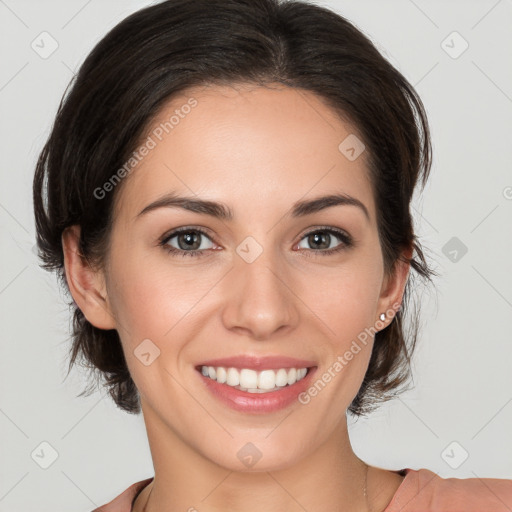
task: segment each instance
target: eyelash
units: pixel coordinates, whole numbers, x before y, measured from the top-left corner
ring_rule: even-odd
[[[185,228],[179,228],[163,236],[158,243],[169,253],[181,257],[201,257],[206,255],[207,250],[201,249],[186,251],[167,245],[170,240],[176,236],[183,233],[199,233],[210,239],[212,238],[203,230],[199,228],[183,227]],[[312,231],[305,233],[300,240],[302,240],[308,236],[318,233],[326,233],[333,234],[339,238],[342,243],[333,248],[324,250],[306,249],[306,256],[311,257],[310,252],[317,253],[322,256],[328,256],[353,246],[353,240],[348,234],[341,230],[330,227],[321,227]]]

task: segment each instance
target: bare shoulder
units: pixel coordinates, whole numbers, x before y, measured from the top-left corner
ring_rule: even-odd
[[[372,505],[372,510],[380,512],[384,511],[392,500],[405,477],[405,475],[401,475],[394,471],[371,466],[369,465],[367,489],[368,498]]]

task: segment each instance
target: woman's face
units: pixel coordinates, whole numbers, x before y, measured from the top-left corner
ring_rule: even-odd
[[[260,457],[257,470],[285,468],[311,453],[335,434],[362,382],[369,360],[374,337],[363,334],[376,325],[380,313],[390,309],[401,289],[388,294],[377,230],[375,206],[365,164],[366,155],[352,128],[343,122],[312,93],[287,88],[225,87],[194,89],[170,102],[158,115],[142,141],[149,150],[122,184],[116,207],[106,278],[108,303],[120,335],[130,371],[140,393],[146,423],[154,434],[181,444],[213,462],[237,471],[250,470],[245,455]],[[290,373],[290,367],[314,367],[295,387],[290,400],[290,388],[266,393],[241,392],[225,384],[215,384],[221,395],[211,390],[197,366],[208,361],[238,356],[297,358],[306,362],[267,361],[257,368],[249,361],[232,363],[240,368],[274,369],[278,379]],[[148,205],[170,195],[223,204],[232,217],[220,217],[204,207],[195,212],[175,204],[147,209]],[[297,204],[332,195],[351,196],[363,205],[324,203],[311,208],[297,208]],[[188,228],[184,234],[171,236],[177,228]],[[316,394],[307,392],[320,379]],[[275,401],[271,393],[281,393],[285,398]],[[245,371],[243,375],[251,380],[255,374]]]

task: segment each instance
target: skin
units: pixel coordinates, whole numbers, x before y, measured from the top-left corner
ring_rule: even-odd
[[[400,263],[392,276],[385,276],[377,228],[375,204],[366,168],[366,153],[351,162],[338,150],[339,143],[356,130],[341,119],[313,93],[275,85],[271,87],[241,85],[193,88],[165,105],[151,126],[166,120],[192,96],[199,104],[139,163],[118,192],[107,268],[94,270],[77,254],[78,225],[63,233],[66,275],[72,296],[88,320],[99,329],[118,329],[129,369],[139,391],[156,477],[137,499],[134,510],[140,512],[152,492],[146,511],[239,511],[267,511],[384,510],[404,478],[391,471],[373,466],[368,471],[368,506],[363,496],[365,464],[353,451],[348,434],[346,411],[361,385],[370,358],[373,337],[308,405],[298,403],[278,412],[258,415],[236,412],[221,403],[204,388],[194,366],[207,359],[241,354],[290,356],[318,361],[318,376],[348,349],[359,333],[375,325],[380,315],[401,301],[410,266]],[[135,219],[145,206],[170,191],[225,203],[235,214],[229,221],[177,208],[159,208]],[[202,227],[210,233],[201,239],[202,257],[182,257],[168,253],[157,240],[172,229],[184,226]],[[335,192],[348,193],[367,206],[369,219],[355,205],[334,206],[298,219],[287,214],[294,202]],[[308,240],[308,234],[325,225],[346,231],[354,240],[354,245],[327,256]],[[264,250],[252,264],[237,255],[236,247],[250,235]],[[147,367],[133,353],[145,338],[157,346],[161,354]],[[249,469],[237,458],[237,451],[250,441],[262,452],[262,458]],[[344,244],[333,234],[328,248]],[[167,243],[178,249],[178,236]],[[389,316],[380,329],[393,320]]]

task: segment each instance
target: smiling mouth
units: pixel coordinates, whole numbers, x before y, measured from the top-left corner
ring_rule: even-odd
[[[195,368],[205,377],[238,390],[253,393],[269,393],[277,391],[293,385],[303,379],[313,367],[298,367],[257,370],[246,368],[241,368],[217,366],[210,366],[200,365]]]

